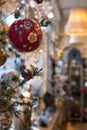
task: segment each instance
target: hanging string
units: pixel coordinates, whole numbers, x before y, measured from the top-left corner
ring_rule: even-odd
[[[6,19],[13,14],[18,10],[21,11],[19,10],[23,9],[23,5],[19,6],[21,7],[17,7],[17,9],[12,12],[5,17],[0,19],[1,24],[2,23],[5,22]]]

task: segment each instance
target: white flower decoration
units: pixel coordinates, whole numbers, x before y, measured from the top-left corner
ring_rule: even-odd
[[[27,38],[31,43],[38,41],[37,40],[37,34],[33,32],[31,32]]]

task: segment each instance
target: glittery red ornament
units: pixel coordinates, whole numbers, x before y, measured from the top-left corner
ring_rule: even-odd
[[[19,20],[14,22],[10,27],[8,32],[9,38],[11,42],[11,45],[16,49],[21,52],[29,52],[33,51],[38,48],[41,43],[42,39],[42,32],[38,24],[33,20],[26,18],[25,19]]]

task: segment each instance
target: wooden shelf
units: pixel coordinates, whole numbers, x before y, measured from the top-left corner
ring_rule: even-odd
[[[58,128],[60,128],[63,117],[63,113],[62,109],[58,109],[60,110],[57,110],[55,114],[52,116],[52,120],[49,122],[47,127],[46,128],[40,127],[40,130],[58,130]]]

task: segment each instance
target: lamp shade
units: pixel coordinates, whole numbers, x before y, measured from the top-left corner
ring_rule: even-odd
[[[76,9],[72,9],[70,12],[70,14],[67,22],[65,26],[65,34],[68,35],[83,36],[87,35],[87,9],[83,8],[74,8]]]

